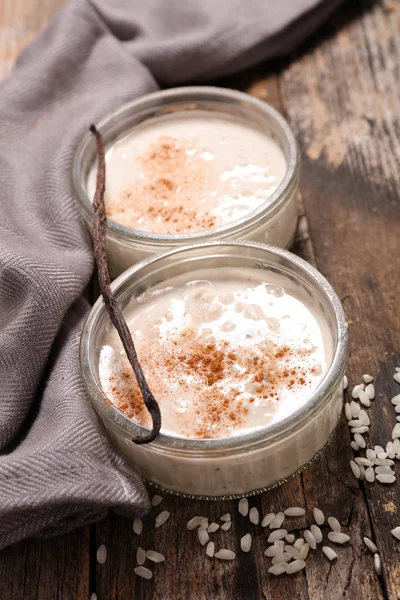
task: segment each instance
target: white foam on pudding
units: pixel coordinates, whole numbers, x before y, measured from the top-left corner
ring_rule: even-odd
[[[271,136],[248,123],[228,115],[217,115],[206,111],[194,110],[150,119],[135,127],[132,131],[112,145],[106,152],[106,211],[109,218],[127,227],[160,234],[181,234],[210,229],[227,224],[241,218],[268,201],[284,178],[287,168],[287,163],[281,148]],[[89,174],[87,187],[89,197],[93,200],[96,184],[97,165],[94,164]]]
[[[258,269],[216,268],[205,271],[197,271],[174,278],[150,290],[130,303],[124,312],[149,384],[160,406],[163,432],[179,436],[195,438],[213,438],[241,434],[279,421],[299,409],[320,383],[331,361],[333,344],[329,328],[320,310],[312,301],[308,293],[292,280],[274,272]],[[150,425],[150,418],[145,408],[121,343],[114,329],[110,328],[106,333],[100,356],[99,371],[102,388],[109,400],[130,418],[142,424]]]

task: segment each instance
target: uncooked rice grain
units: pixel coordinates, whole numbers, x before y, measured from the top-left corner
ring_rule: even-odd
[[[310,549],[310,547],[308,543],[304,543],[301,547],[299,551],[300,555],[300,557],[302,560],[306,560],[307,557]]]
[[[395,405],[400,404],[400,394],[398,394],[394,396],[391,400],[392,404]]]
[[[369,466],[373,466],[373,461],[363,457],[357,457],[353,460],[359,465],[363,465],[369,467]]]
[[[375,395],[375,389],[373,384],[371,383],[369,383],[365,388],[365,392],[370,400],[374,399]]]
[[[315,539],[317,544],[321,543],[323,538],[323,536],[321,530],[317,525],[313,524],[312,524],[310,528],[311,532],[313,535]]]
[[[139,566],[144,564],[146,557],[146,553],[144,549],[140,547],[138,547],[136,554],[136,561]]]
[[[384,450],[384,448],[383,447],[379,445],[375,445],[374,448],[375,453],[378,454],[379,452],[383,452]]]
[[[353,473],[356,478],[360,478],[360,469],[359,465],[352,460],[350,462],[350,466]]]
[[[365,476],[365,467],[363,465],[359,465],[360,472],[360,476],[359,478],[360,480],[364,480]]]
[[[392,441],[390,441],[387,443],[386,450],[388,458],[393,459],[395,458],[395,452],[394,445]]]
[[[374,461],[374,460],[376,457],[376,453],[373,449],[369,448],[366,451],[366,457],[370,460]]]
[[[328,533],[328,538],[331,542],[339,544],[343,544],[349,541],[351,539],[350,538],[347,534],[335,531],[332,531]]]
[[[201,527],[198,530],[198,538],[201,545],[204,546],[209,540],[209,535],[206,529],[205,529]]]
[[[279,540],[282,540],[287,534],[288,533],[286,529],[279,529],[272,532],[271,532],[267,540],[268,543],[272,543]]]
[[[349,421],[348,424],[349,427],[359,427],[363,425],[362,421],[359,419],[353,419]]]
[[[386,474],[393,475],[394,473],[394,472],[390,466],[376,466],[375,469],[376,474]]]
[[[224,522],[232,521],[231,520],[231,515],[230,513],[226,513],[220,517],[220,520]]]
[[[365,478],[367,481],[371,483],[374,482],[375,478],[375,474],[374,469],[373,467],[368,467],[365,471]]]
[[[252,542],[252,538],[250,533],[248,533],[242,537],[240,541],[241,550],[244,552],[249,552],[251,548]]]
[[[366,535],[363,539],[363,540],[365,544],[372,553],[377,553],[378,551],[378,549],[374,542],[369,538]]]
[[[359,398],[359,395],[360,391],[364,390],[364,384],[358,384],[353,387],[352,394],[351,393],[353,399]]]
[[[227,560],[234,560],[236,556],[234,552],[230,550],[226,549],[220,549],[216,554],[215,552],[214,557],[218,559]]]
[[[393,376],[393,378],[396,382],[400,384],[400,373],[398,372],[396,372]]]
[[[206,555],[211,558],[214,556],[215,546],[214,542],[211,541],[207,544],[206,549]]]
[[[270,546],[264,551],[264,555],[268,557],[273,557],[283,553],[284,549],[282,547],[274,545],[271,546]]]
[[[335,517],[332,516],[328,518],[328,523],[333,532],[340,532],[341,530],[341,526],[339,522]]]
[[[392,440],[400,438],[400,423],[397,423],[393,429],[392,434]]]
[[[366,411],[364,409],[360,411],[359,418],[363,425],[369,426],[371,422],[370,419],[370,418]]]
[[[287,574],[292,574],[304,569],[306,564],[304,560],[296,560],[288,564],[287,571],[286,569]]]
[[[282,552],[283,551],[285,543],[284,539],[279,539],[281,540],[276,540],[274,543],[275,546],[280,546],[278,547],[282,548]]]
[[[381,562],[379,554],[375,553],[374,556],[374,569],[378,576],[380,576],[382,571],[381,566]]]
[[[284,521],[285,520],[285,516],[283,512],[278,512],[275,516],[273,520],[270,525],[270,529],[279,529]]]
[[[252,507],[249,512],[249,519],[252,524],[257,525],[259,524],[259,512],[257,508],[256,507]]]
[[[103,564],[106,562],[107,558],[107,549],[105,545],[103,544],[99,546],[99,547],[96,554],[97,562],[102,565]]]
[[[359,396],[359,400],[363,406],[369,408],[371,404],[371,401],[368,395],[365,391],[360,391]]]
[[[393,444],[394,450],[396,454],[400,454],[400,439],[397,439],[393,441]]]
[[[159,495],[155,495],[152,500],[151,503],[153,507],[155,507],[159,505],[163,500],[163,498]]]
[[[286,563],[290,561],[292,557],[289,553],[283,552],[273,557],[271,562],[274,566],[274,564]]]
[[[155,563],[160,563],[165,561],[165,557],[160,553],[156,551],[152,550],[150,550],[146,552],[146,558],[151,561]]]
[[[391,530],[392,535],[397,539],[400,540],[400,526],[398,526]]]
[[[300,507],[290,507],[284,511],[284,515],[292,517],[303,516],[305,513],[305,509]]]
[[[331,561],[335,559],[337,559],[338,556],[336,552],[331,548],[327,546],[323,546],[322,549],[323,552],[327,558]]]
[[[196,516],[194,517],[188,521],[187,525],[187,529],[189,530],[193,530],[197,527],[198,527],[203,523],[204,519],[205,518],[200,516]]]
[[[357,452],[359,449],[360,448],[358,444],[357,445],[355,441],[352,441],[350,445],[351,445],[352,449]]]
[[[348,379],[346,375],[344,375],[343,380],[343,389],[346,390],[348,386]]]
[[[140,535],[142,533],[143,527],[142,522],[140,518],[135,518],[133,522],[133,530],[136,535]]]
[[[370,375],[368,374],[363,374],[362,378],[363,378],[364,383],[368,384],[372,382],[374,378]]]
[[[304,538],[301,537],[297,539],[294,544],[294,549],[295,547],[298,551],[303,546],[305,542]]]
[[[274,519],[275,517],[275,513],[268,513],[263,519],[261,523],[262,528],[263,527],[265,527],[269,526]]]
[[[221,530],[226,531],[228,531],[230,528],[232,524],[232,521],[227,521],[226,523],[225,521],[221,527]]]
[[[284,550],[286,553],[290,554],[292,558],[296,559],[300,559],[300,552],[296,548],[291,545],[285,545]]]
[[[395,483],[396,479],[395,475],[382,474],[378,474],[377,476],[376,474],[376,478],[380,483],[387,484]]]
[[[375,465],[378,466],[390,466],[394,465],[394,461],[393,460],[388,458],[382,459],[376,458],[374,462]]]
[[[90,600],[98,600],[97,594],[93,592],[90,597]]]
[[[273,565],[268,569],[268,572],[276,576],[286,573],[287,565],[287,563],[283,563],[279,564]]]
[[[387,457],[387,453],[384,451],[377,453],[377,458],[380,459],[386,459]]]
[[[214,522],[212,522],[207,529],[208,533],[213,533],[217,531],[219,529],[220,525]]]
[[[353,419],[354,418],[357,418],[361,410],[361,409],[360,405],[356,402],[355,401],[351,401],[350,405]]]
[[[248,515],[249,509],[249,504],[247,498],[243,498],[239,500],[238,507],[239,513],[244,517]]]
[[[349,421],[353,418],[351,410],[351,407],[349,403],[345,403],[344,407],[346,419]]]
[[[151,579],[153,575],[152,571],[147,568],[143,566],[139,566],[139,567],[134,568],[134,573],[140,577],[144,578],[145,579]]]
[[[320,525],[324,524],[325,520],[325,516],[323,512],[323,511],[318,508],[314,507],[313,512],[314,518],[317,524]]]
[[[162,526],[169,518],[170,516],[170,512],[168,511],[162,511],[157,517],[155,521],[155,527],[158,528]]]
[[[285,540],[290,544],[293,544],[295,541],[295,535],[293,534],[287,534],[289,535],[285,536]]]
[[[354,440],[361,448],[365,448],[366,447],[366,443],[365,440],[360,433],[355,433],[354,436]]]
[[[369,427],[367,426],[362,426],[358,427],[355,427],[351,429],[351,433],[356,434],[363,434],[368,432],[369,431]]]
[[[315,550],[317,546],[316,540],[314,536],[310,530],[305,530],[303,534],[306,541],[310,547],[311,549]]]

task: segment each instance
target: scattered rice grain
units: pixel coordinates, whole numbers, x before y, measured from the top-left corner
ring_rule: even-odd
[[[351,537],[347,535],[347,534],[335,531],[332,531],[328,533],[328,538],[331,542],[339,544],[343,544],[349,541]]]
[[[376,457],[376,453],[373,449],[369,448],[366,451],[366,457],[370,460],[374,461],[374,460]]]
[[[392,535],[397,539],[400,540],[400,526],[398,526],[391,530]]]
[[[348,379],[346,375],[344,375],[343,380],[343,389],[346,390],[348,386]]]
[[[291,555],[292,558],[297,559],[301,559],[300,554],[299,550],[298,550],[291,545],[286,545],[284,548],[285,552]]]
[[[354,418],[357,418],[361,410],[361,409],[360,405],[356,402],[355,401],[351,401],[350,405],[353,419]]]
[[[352,441],[350,445],[351,445],[352,449],[357,452],[360,448],[358,444],[357,445],[355,441]]]
[[[252,542],[252,538],[250,533],[248,533],[242,537],[240,541],[241,550],[244,552],[249,552],[251,548]]]
[[[364,390],[364,384],[358,384],[353,387],[352,394],[351,393],[353,399],[359,398],[359,393]]]
[[[290,507],[284,511],[284,515],[292,517],[303,516],[305,513],[305,509],[300,507]]]
[[[221,521],[226,522],[231,521],[231,514],[229,513],[225,513],[227,514],[222,515],[220,518]]]
[[[353,418],[351,410],[351,407],[349,403],[345,403],[344,408],[346,419],[349,421]]]
[[[325,520],[325,516],[323,512],[323,511],[318,508],[314,507],[313,512],[314,518],[318,526],[324,524]]]
[[[152,500],[151,503],[153,507],[155,507],[159,505],[163,500],[163,498],[159,495],[155,495]]]
[[[157,517],[155,521],[155,527],[158,528],[162,526],[169,518],[170,516],[170,512],[168,511],[162,511]]]
[[[279,540],[282,540],[287,534],[288,533],[286,529],[277,529],[279,530],[274,530],[269,536],[267,540],[268,543],[272,543]]]
[[[378,576],[380,576],[382,571],[381,566],[381,562],[379,554],[376,553],[374,556],[374,569]]]
[[[226,523],[225,521],[221,527],[221,530],[226,531],[228,531],[230,528],[232,524],[232,521],[227,521]]]
[[[270,525],[270,529],[280,529],[280,528],[283,523],[285,519],[285,516],[283,512],[278,512],[275,516],[273,520]]]
[[[373,461],[363,457],[357,457],[353,460],[359,465],[363,465],[369,467],[374,465]]]
[[[396,382],[400,384],[400,372],[396,372],[393,376],[393,378]]]
[[[365,391],[360,391],[359,398],[359,400],[363,406],[369,408],[371,404],[371,401],[368,395]]]
[[[214,556],[215,546],[214,542],[211,541],[207,544],[206,549],[206,555],[211,558]]]
[[[220,525],[218,523],[212,522],[207,529],[208,533],[214,533],[219,529]]]
[[[310,530],[305,530],[303,534],[306,541],[311,549],[315,550],[317,546],[316,540],[314,536]]]
[[[311,533],[312,533],[315,539],[317,544],[321,543],[323,538],[323,536],[321,530],[317,525],[314,524],[310,526]]]
[[[322,549],[323,552],[327,558],[331,561],[338,558],[336,557],[338,556],[337,554],[333,549],[327,546],[323,546]]]
[[[238,509],[240,514],[245,517],[248,515],[249,509],[249,504],[247,498],[242,498],[241,500],[240,498],[238,505]]]
[[[274,519],[275,517],[275,513],[268,513],[263,519],[261,523],[262,528],[263,527],[266,527],[270,525]]]
[[[366,443],[364,438],[363,437],[360,433],[355,433],[354,436],[354,440],[361,448],[365,448],[366,447]]]
[[[287,534],[289,535],[285,536],[285,540],[290,544],[293,544],[295,541],[295,535],[293,534]]]
[[[206,529],[205,529],[201,527],[198,530],[198,538],[201,545],[204,546],[209,540],[209,535]]]
[[[391,400],[392,404],[395,405],[400,404],[400,394],[398,394],[394,396]]]
[[[365,544],[372,553],[377,553],[378,551],[378,549],[374,542],[369,538],[366,535],[363,539],[363,540]]]
[[[359,419],[353,419],[349,421],[348,424],[349,427],[359,427],[363,425],[362,421]]]
[[[221,549],[216,553],[215,552],[214,557],[218,559],[225,560],[233,560],[237,557],[233,551],[226,549]]]
[[[143,529],[143,525],[141,519],[139,518],[135,518],[133,522],[133,530],[136,535],[140,535],[141,534]]]
[[[384,451],[377,453],[377,458],[380,459],[386,459],[387,457],[387,453]]]
[[[373,384],[371,383],[369,383],[365,388],[365,392],[370,400],[373,400],[375,396],[375,389]]]
[[[249,512],[249,519],[252,524],[257,525],[259,524],[259,512],[257,508],[256,507],[252,507]]]
[[[382,459],[376,458],[374,462],[375,465],[380,466],[390,466],[394,465],[394,461],[393,460],[388,458]]]
[[[364,383],[368,384],[372,382],[373,381],[373,377],[371,375],[367,374],[363,374],[362,378],[363,378]]]
[[[287,565],[287,563],[283,563],[279,564],[273,565],[268,569],[268,572],[276,576],[286,573]]]
[[[360,478],[360,468],[358,464],[352,460],[350,462],[350,466],[354,476],[358,479]]]
[[[328,523],[333,532],[340,532],[341,530],[341,526],[339,522],[335,517],[332,516],[328,518]]]
[[[363,434],[369,432],[369,427],[367,426],[361,426],[359,427],[355,427],[351,429],[351,433],[356,434]]]
[[[282,547],[273,545],[271,546],[270,546],[264,551],[264,555],[268,557],[273,557],[283,553],[284,549]]]
[[[143,566],[139,566],[139,567],[134,568],[134,573],[140,577],[141,577],[148,580],[152,578],[153,574],[151,570]]]
[[[386,484],[390,484],[395,482],[396,481],[396,477],[394,475],[382,474],[378,474],[377,476],[376,474],[376,479],[381,483]]]
[[[393,459],[395,458],[395,454],[394,445],[392,441],[390,441],[387,443],[386,450],[388,458]]]
[[[286,563],[290,561],[292,557],[289,553],[283,552],[273,557],[271,562],[273,565],[277,564]]]
[[[197,527],[198,527],[203,523],[204,519],[205,518],[200,516],[196,516],[194,517],[188,521],[187,525],[187,529],[189,530],[193,530]]]
[[[374,482],[375,478],[375,474],[374,469],[373,467],[368,467],[365,471],[365,478],[367,481],[371,483]]]
[[[307,557],[310,549],[310,547],[308,543],[304,543],[300,549],[299,551],[301,560],[306,560]]]
[[[107,549],[105,545],[103,544],[99,546],[99,547],[96,554],[97,562],[102,565],[103,564],[106,562],[107,558]]]
[[[305,542],[304,538],[300,537],[295,541],[294,546],[295,549],[300,550],[301,548],[305,543]]]
[[[389,466],[378,466],[376,467],[375,468],[375,473],[378,474],[386,474],[393,475],[394,473],[393,469]]]
[[[146,558],[151,561],[155,563],[160,563],[165,561],[165,557],[160,553],[156,551],[152,550],[150,550],[146,552]]]
[[[306,564],[304,560],[296,560],[288,564],[287,571],[286,569],[287,574],[292,574],[297,572],[305,568]]]
[[[363,408],[360,412],[359,416],[359,420],[361,421],[363,425],[369,426],[371,422],[370,419],[369,415],[367,413]]]
[[[136,554],[136,561],[139,566],[144,564],[146,557],[146,553],[144,549],[140,547],[138,547]]]

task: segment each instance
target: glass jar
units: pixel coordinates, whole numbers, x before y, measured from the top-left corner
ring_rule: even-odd
[[[137,262],[152,254],[195,242],[223,239],[247,239],[289,248],[295,236],[298,218],[296,195],[299,180],[300,160],[295,138],[285,119],[268,104],[242,92],[222,88],[201,86],[176,88],[153,93],[126,104],[97,124],[107,148],[145,121],[173,113],[196,110],[208,111],[214,115],[220,114],[236,117],[274,139],[283,151],[287,164],[286,173],[280,185],[268,200],[240,219],[216,228],[185,234],[158,234],[129,228],[107,218],[107,242],[109,266],[112,275],[116,276]],[[78,202],[88,227],[92,230],[93,207],[86,191],[89,172],[96,158],[96,148],[92,133],[86,133],[76,152],[73,165],[73,185]]]
[[[330,357],[326,373],[318,387],[296,411],[281,420],[246,434],[217,439],[189,439],[161,433],[151,444],[137,446],[131,439],[145,434],[148,430],[134,422],[116,409],[104,396],[99,381],[99,357],[105,334],[110,322],[102,297],[96,302],[83,329],[80,350],[81,371],[88,393],[112,440],[145,479],[166,490],[190,497],[217,498],[238,497],[263,491],[284,480],[310,461],[325,444],[336,425],[341,414],[343,397],[343,380],[348,354],[348,329],[341,303],[331,286],[319,272],[303,260],[285,250],[251,242],[226,242],[221,241],[196,244],[174,249],[152,257],[130,268],[113,283],[113,291],[121,308],[148,289],[178,275],[200,269],[210,269],[218,267],[254,268],[272,271],[290,279],[305,292],[330,332],[330,346],[327,353]]]

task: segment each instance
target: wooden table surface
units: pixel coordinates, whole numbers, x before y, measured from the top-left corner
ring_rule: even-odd
[[[348,372],[350,383],[357,383],[366,371],[377,377],[377,396],[371,407],[371,444],[382,444],[389,440],[395,417],[389,398],[400,391],[391,374],[400,363],[400,206],[398,192],[400,181],[400,35],[400,5],[354,0],[334,16],[300,51],[284,60],[260,66],[254,70],[221,83],[239,88],[271,103],[285,115],[294,130],[302,150],[301,207],[303,215],[295,250],[315,265],[330,280],[343,300],[350,324],[351,350]],[[293,576],[274,577],[266,572],[271,562],[262,555],[267,543],[262,526],[250,526],[255,539],[250,554],[240,553],[239,538],[250,528],[247,520],[235,518],[231,530],[214,534],[216,541],[238,553],[234,562],[209,561],[197,542],[197,535],[186,530],[184,523],[196,513],[216,519],[226,511],[237,515],[237,502],[209,503],[165,497],[162,507],[172,512],[168,524],[154,531],[154,516],[160,509],[153,508],[140,539],[132,533],[132,522],[112,515],[105,521],[56,539],[26,541],[0,553],[0,600],[82,600],[95,591],[99,600],[157,599],[162,600],[212,599],[247,600],[259,599],[366,600],[397,599],[400,592],[400,544],[389,531],[400,524],[400,485],[387,486],[357,482],[348,467],[352,454],[348,429],[343,418],[331,441],[311,467],[285,485],[250,500],[263,514],[293,505],[304,506],[306,517],[291,520],[289,529],[297,534],[309,526],[314,505],[339,519],[352,538],[350,545],[338,547],[338,560],[330,564],[319,549],[308,556],[306,570]],[[5,77],[18,53],[45,24],[62,0],[4,0],[0,9],[0,74]],[[138,541],[144,549],[157,549],[168,557],[165,563],[154,567],[155,578],[148,582],[138,579],[133,572]],[[375,575],[372,556],[361,540],[366,534],[376,541],[382,561],[382,577]],[[96,548],[104,543],[109,551],[106,564],[96,564]]]

